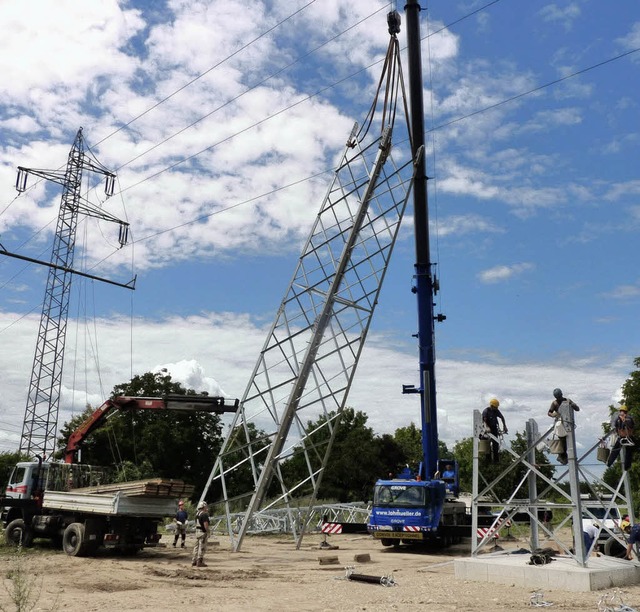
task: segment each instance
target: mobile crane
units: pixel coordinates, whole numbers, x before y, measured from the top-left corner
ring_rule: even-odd
[[[416,259],[413,292],[417,295],[418,313],[418,332],[420,384],[418,388],[412,385],[403,385],[403,393],[418,393],[421,401],[421,426],[422,460],[417,470],[407,469],[396,477],[377,481],[374,490],[373,505],[368,524],[368,531],[385,546],[419,542],[449,545],[471,534],[465,503],[458,501],[458,472],[456,462],[449,459],[440,460],[438,456],[438,438],[436,400],[434,322],[442,322],[446,318],[443,314],[434,315],[434,297],[440,287],[430,257],[426,164],[424,155],[417,156],[417,152],[424,146],[424,115],[419,13],[421,9],[418,0],[408,0],[406,5],[411,121],[410,127],[412,149],[417,165],[413,188]],[[442,479],[441,474],[449,463],[454,469],[453,478]]]

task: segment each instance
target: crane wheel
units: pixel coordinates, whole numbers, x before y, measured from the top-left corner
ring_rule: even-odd
[[[15,519],[8,524],[5,530],[5,542],[14,546],[19,546],[30,547],[33,543],[33,533],[31,529],[26,526],[23,519],[19,518],[20,519]]]
[[[84,535],[85,531],[84,524],[80,523],[70,523],[64,531],[63,537],[62,546],[65,553],[70,556],[85,556],[87,553],[87,546],[84,540]]]
[[[605,542],[603,548],[604,553],[606,556],[610,556],[618,558],[626,558],[626,547],[619,542],[613,537],[609,537]]]

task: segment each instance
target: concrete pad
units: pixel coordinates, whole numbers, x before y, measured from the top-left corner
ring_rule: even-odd
[[[455,560],[455,575],[458,579],[516,585],[537,590],[561,590],[575,592],[587,592],[640,583],[640,563],[632,562],[605,556],[589,558],[587,567],[580,567],[572,557],[559,555],[549,563],[541,566],[529,565],[530,554],[492,554]]]

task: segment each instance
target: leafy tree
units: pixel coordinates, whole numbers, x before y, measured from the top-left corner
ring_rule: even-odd
[[[422,451],[421,430],[412,422],[408,426],[396,429],[394,436],[396,442],[400,447],[403,453],[404,463],[415,467],[422,461]]]
[[[402,463],[399,468],[409,465],[410,468],[416,469],[423,459],[422,438],[421,430],[412,421],[409,426],[396,429],[394,436],[395,441],[400,447],[403,453]],[[442,440],[438,440],[438,455],[440,459],[454,459],[453,455]]]
[[[119,410],[109,417],[106,424],[92,433],[85,441],[82,448],[82,459],[85,464],[108,465],[114,463],[125,468],[125,474],[119,478],[133,479],[153,477],[179,478],[195,486],[196,498],[205,484],[221,445],[221,428],[219,415],[202,412],[135,410]],[[172,381],[170,375],[150,372],[135,377],[129,382],[115,386],[111,396],[162,397],[169,394],[198,395],[194,390],[184,388],[180,383]],[[83,414],[76,416],[62,427],[57,447],[64,449],[70,435],[93,411],[89,406]]]
[[[367,415],[352,408],[344,408],[332,449],[322,480],[318,496],[322,499],[334,499],[342,502],[365,501],[371,499],[374,485],[377,479],[396,469],[399,462],[403,456],[402,451],[392,437],[388,435],[377,437],[371,428],[366,426]],[[330,436],[330,429],[326,426],[327,418],[323,415],[314,422],[308,422],[306,428],[309,437],[307,447],[317,450],[317,457],[323,456]],[[304,456],[299,449],[283,465],[283,475],[286,481],[295,481],[299,482],[307,476],[308,472]],[[309,494],[312,490],[310,485],[300,491],[301,495]],[[336,413],[332,413],[329,418],[334,418]]]
[[[13,469],[18,462],[23,461],[28,461],[29,457],[26,455],[19,452],[2,452],[0,455],[0,485],[4,491],[8,482]]]

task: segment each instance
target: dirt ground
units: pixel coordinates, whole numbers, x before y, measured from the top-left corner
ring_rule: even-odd
[[[214,537],[206,556],[207,568],[192,568],[190,562],[192,536],[188,536],[186,549],[163,547],[143,550],[137,557],[124,557],[105,552],[94,558],[74,558],[40,544],[22,555],[4,546],[0,548],[0,610],[132,611],[136,610],[225,611],[384,611],[388,610],[415,611],[531,610],[532,590],[515,586],[465,581],[454,578],[453,559],[469,555],[468,543],[434,554],[410,552],[404,549],[385,548],[367,535],[338,535],[330,537],[329,544],[340,547],[336,550],[321,549],[322,535],[306,536],[300,551],[296,549],[293,540],[284,536],[246,537],[239,553],[232,552],[226,537]],[[596,610],[603,592],[576,593],[548,590],[540,598],[561,610]],[[358,574],[393,577],[395,586],[345,580],[345,567],[354,565]],[[29,606],[16,607],[14,594],[16,582],[21,580],[32,589]],[[640,610],[640,585],[621,589],[622,602]],[[338,556],[338,565],[321,565],[319,558]],[[355,563],[353,557],[369,553],[370,562]],[[515,542],[510,544],[518,548],[527,544]],[[163,540],[170,542],[172,536],[164,536]]]

